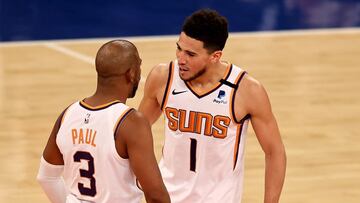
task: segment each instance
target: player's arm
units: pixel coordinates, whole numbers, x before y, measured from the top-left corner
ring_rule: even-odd
[[[147,78],[144,89],[144,94],[140,104],[138,110],[143,113],[146,118],[147,118],[151,125],[156,122],[156,120],[160,117],[161,113],[161,103],[164,96],[165,91],[165,87],[168,79],[169,69],[167,64],[159,64],[152,69]]]
[[[56,203],[63,203],[66,201],[67,191],[63,180],[61,175],[63,174],[64,163],[62,155],[56,143],[56,136],[60,127],[61,120],[63,116],[64,111],[58,118],[52,130],[40,161],[39,172],[38,170],[37,180],[41,186],[45,193],[47,195],[51,202]]]
[[[170,202],[170,198],[162,179],[154,153],[153,142],[151,130],[149,123],[145,117],[139,112],[133,110],[120,125],[116,133],[117,137],[123,139],[116,139],[116,144],[119,154],[124,158],[128,158],[132,169],[138,180],[144,193],[147,202],[152,203],[161,203]]]
[[[272,111],[269,99],[265,89],[261,84],[254,79],[248,76],[246,76],[243,84],[245,87],[241,89],[245,92],[244,98],[245,96],[250,99],[245,104],[246,108],[251,116],[251,122],[258,140],[265,154],[265,190],[264,203],[277,203],[279,200],[284,181],[286,168],[286,158],[285,149],[282,141],[277,123]]]

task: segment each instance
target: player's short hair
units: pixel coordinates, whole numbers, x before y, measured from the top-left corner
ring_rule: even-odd
[[[202,9],[195,12],[186,18],[182,27],[182,31],[188,36],[195,39],[204,42],[204,48],[208,50],[209,53],[219,50],[223,50],[225,44],[228,37],[228,23],[225,17],[220,15],[217,11],[209,9]]]

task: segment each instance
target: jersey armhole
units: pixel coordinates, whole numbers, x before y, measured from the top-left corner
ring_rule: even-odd
[[[231,110],[231,116],[234,122],[238,124],[242,124],[246,119],[250,118],[250,114],[245,115],[244,117],[239,120],[237,120],[235,112],[235,99],[236,93],[239,87],[240,83],[247,72],[245,71],[244,71],[240,74],[239,74],[235,81],[235,86],[237,87],[232,90],[231,106],[230,112]]]
[[[123,112],[121,116],[120,114],[120,116],[115,124],[114,129],[114,141],[116,138],[117,132],[119,128],[125,119],[129,114],[135,110],[134,108],[129,108]]]
[[[163,111],[163,108],[166,106],[170,89],[172,82],[174,65],[172,61],[171,61],[169,65],[169,72],[167,81],[166,86],[164,93],[163,98],[161,105],[161,111]]]
[[[63,110],[63,111],[58,118],[56,122],[58,126],[57,125],[56,131],[56,135],[55,140],[60,129],[62,124],[63,124],[66,114],[68,111],[70,107],[70,106],[74,105],[72,104],[70,105]]]
[[[64,121],[65,116],[68,111],[68,110],[71,105],[69,106],[61,113],[59,117],[60,121],[59,123],[59,127],[60,129],[61,125]]]
[[[61,113],[56,121],[56,122],[53,129],[54,133],[54,136],[53,134],[55,141],[55,142],[58,148],[58,143],[57,145],[58,139],[57,140],[58,136],[58,135],[61,127],[64,122],[65,117],[67,113],[69,110],[69,109],[74,103],[70,105],[64,109],[62,113]],[[61,154],[62,153],[59,148],[57,149],[59,150]]]

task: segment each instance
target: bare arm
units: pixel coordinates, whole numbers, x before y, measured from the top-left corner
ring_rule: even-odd
[[[167,83],[168,75],[169,73],[168,64],[160,64],[155,66],[149,74],[146,81],[144,89],[144,95],[138,108],[141,113],[147,118],[151,125],[156,122],[156,120],[160,117],[161,113],[161,104],[164,96],[166,83]]]
[[[56,137],[59,130],[62,118],[65,111],[61,113],[61,114],[58,118],[53,128],[49,138],[46,146],[43,152],[43,156],[46,161],[51,164],[56,165],[62,165],[64,164],[63,157],[56,143]]]
[[[264,203],[277,203],[279,200],[284,181],[286,168],[286,158],[285,149],[281,139],[279,129],[275,118],[272,112],[270,102],[266,91],[262,85],[255,80],[249,77],[243,81],[246,96],[251,99],[245,103],[246,108],[251,116],[251,122],[258,140],[265,154],[265,190]]]
[[[121,125],[117,133],[117,137],[121,136],[124,139],[116,139],[116,143],[118,151],[124,151],[119,148],[126,149],[125,154],[120,152],[119,154],[123,156],[128,156],[131,167],[139,181],[145,195],[147,202],[152,203],[161,203],[170,202],[170,198],[162,179],[154,153],[153,142],[150,125],[143,115],[139,112],[135,111],[130,113]]]
[[[43,153],[43,157],[41,159],[37,179],[39,183],[51,202],[58,203],[62,203],[66,201],[67,191],[63,180],[61,176],[63,171],[63,164],[64,164],[62,156],[58,147],[56,144],[56,136],[58,132],[60,125],[61,120],[63,113],[62,113],[57,120],[49,137],[47,144]]]

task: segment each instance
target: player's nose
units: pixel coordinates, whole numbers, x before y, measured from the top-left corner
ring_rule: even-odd
[[[180,51],[177,53],[177,59],[179,64],[182,65],[186,64],[186,58],[184,53]]]

